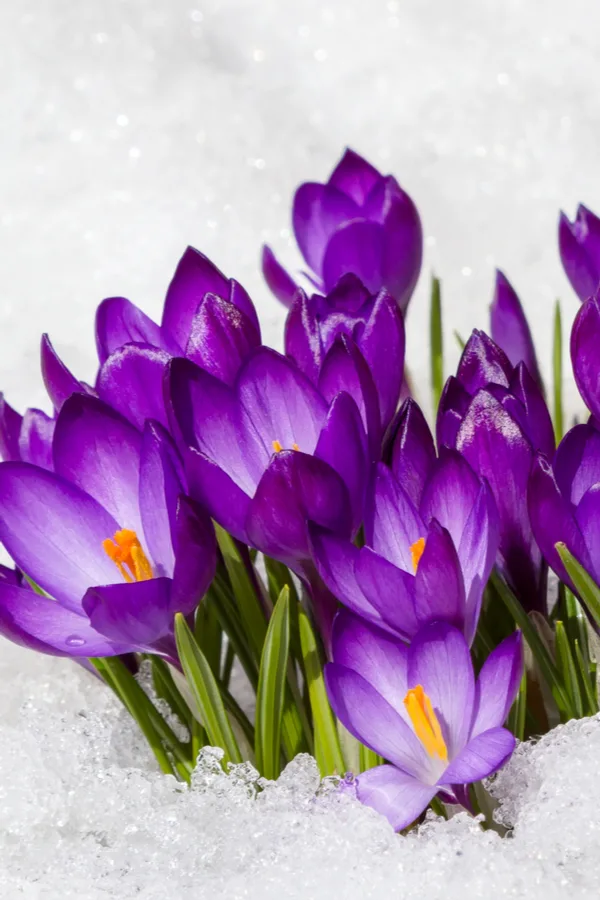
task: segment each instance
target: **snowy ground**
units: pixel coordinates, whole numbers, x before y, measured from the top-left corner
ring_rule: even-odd
[[[598,15],[586,0],[430,0],[253,0],[0,0],[0,386],[18,408],[44,402],[37,366],[38,334],[44,329],[80,376],[93,374],[92,312],[99,299],[122,293],[158,316],[166,284],[184,246],[192,242],[248,287],[262,313],[266,341],[280,346],[282,311],[263,286],[256,262],[264,239],[291,265],[299,262],[289,234],[289,207],[294,186],[304,178],[324,179],[346,143],[397,176],[422,211],[426,237],[426,267],[409,315],[409,361],[417,388],[426,399],[427,274],[433,267],[444,283],[449,372],[458,354],[451,333],[485,325],[495,265],[505,269],[529,310],[544,372],[549,373],[552,302],[561,295],[568,324],[578,305],[559,267],[556,245],[557,209],[572,213],[579,199],[600,211],[598,52]],[[110,736],[116,713],[97,719],[107,701],[90,681],[87,688],[71,665],[40,659],[4,644],[0,648],[0,842],[3,863],[0,897],[47,900],[62,898],[211,898],[429,897],[598,897],[596,858],[600,826],[599,725],[573,725],[571,741],[544,742],[502,779],[515,839],[475,832],[464,817],[402,842],[368,811],[310,804],[315,777],[305,768],[295,788],[282,787],[250,803],[245,785],[218,782],[212,789],[181,796],[160,776],[124,768],[135,752]],[[579,408],[574,390],[566,390],[571,412]]]

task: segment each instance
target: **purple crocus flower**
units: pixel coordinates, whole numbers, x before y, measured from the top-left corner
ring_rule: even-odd
[[[576,384],[583,399],[596,421],[600,423],[600,358],[599,354],[600,328],[600,295],[597,291],[595,295],[584,301],[578,312],[572,328],[570,345],[572,365]]]
[[[390,294],[385,289],[372,296],[356,276],[349,274],[342,277],[336,286],[325,298],[316,293],[309,298],[301,289],[297,292],[286,321],[285,334],[285,351],[330,402],[340,390],[347,390],[358,404],[368,434],[378,458],[383,434],[396,411],[403,381],[405,338],[403,317]]]
[[[489,656],[475,680],[469,648],[461,632],[444,622],[435,622],[421,629],[409,646],[343,610],[335,619],[333,633],[333,660],[325,669],[327,690],[334,713],[353,736],[388,761],[366,772],[356,778],[357,799],[384,815],[397,832],[413,822],[439,792],[459,803],[468,803],[465,785],[490,776],[507,762],[515,746],[515,737],[503,726],[518,689],[522,672],[521,634],[515,633],[502,642]]]
[[[309,557],[306,520],[310,519],[347,537],[356,532],[362,518],[368,459],[365,433],[357,406],[347,393],[339,393],[329,405],[306,376],[289,360],[270,349],[260,348],[245,361],[232,388],[187,360],[175,359],[171,362],[166,386],[173,430],[184,450],[191,495],[200,501],[214,519],[238,539],[293,566]]]
[[[422,258],[422,230],[419,215],[413,202],[392,176],[382,176],[370,163],[348,148],[326,184],[304,183],[296,191],[293,206],[293,228],[300,250],[312,274],[306,275],[322,294],[330,293],[343,275],[350,272],[357,276],[372,294],[385,287],[404,311],[407,306],[419,275]],[[264,247],[262,264],[264,277],[275,296],[287,306],[291,304],[297,287],[293,279],[278,262],[269,247]]]
[[[39,409],[27,409],[23,416],[16,412],[7,402],[2,394],[0,394],[0,456],[3,461],[24,461],[48,469],[52,469],[52,454],[51,449],[55,420]]]
[[[600,285],[600,219],[584,206],[579,204],[575,220],[571,223],[564,213],[560,212],[559,223],[559,247],[562,263],[566,274],[580,300],[584,301],[595,293]]]
[[[526,502],[527,486],[534,455],[539,450],[551,459],[555,444],[551,419],[539,387],[522,361],[514,368],[501,349],[483,332],[474,331],[465,348],[455,377],[448,379],[440,402],[437,425],[438,445],[456,448],[470,464],[475,472],[489,483],[498,509],[500,526],[500,538],[498,562],[507,580],[525,607],[545,612],[546,568],[532,532]]]
[[[496,273],[496,279],[494,296],[490,311],[491,335],[493,340],[506,354],[511,364],[516,367],[520,361],[524,362],[530,374],[541,387],[542,383],[533,341],[527,319],[519,299],[511,284],[503,273],[499,269]]]
[[[476,632],[483,592],[493,566],[498,546],[497,512],[489,487],[475,475],[466,461],[455,451],[444,450],[440,459],[426,458],[429,448],[413,440],[418,423],[406,441],[401,463],[397,464],[398,478],[383,464],[378,464],[372,487],[367,497],[364,527],[365,545],[360,549],[347,540],[311,525],[313,557],[319,574],[332,593],[349,608],[374,624],[407,640],[412,639],[422,626],[432,621],[443,620],[459,628],[470,645]],[[408,417],[414,421],[421,415],[419,410]]]
[[[104,656],[149,650],[171,656],[174,652],[172,626],[175,612],[192,613],[214,575],[216,556],[214,533],[207,517],[183,493],[181,466],[170,438],[157,423],[147,422],[143,434],[98,399],[76,393],[64,402],[57,419],[53,443],[54,473],[23,462],[0,463],[0,539],[19,568],[50,596],[44,596],[6,581],[0,583],[0,632],[15,642],[49,654],[76,657]]]
[[[534,535],[547,561],[564,582],[574,588],[555,548],[556,542],[564,542],[569,550],[596,581],[600,583],[600,533],[598,529],[600,521],[600,434],[592,424],[580,424],[570,430],[559,444],[552,464],[541,454],[536,458],[529,481],[528,498],[529,512]]]

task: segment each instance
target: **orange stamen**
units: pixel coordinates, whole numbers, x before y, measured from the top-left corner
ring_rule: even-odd
[[[410,550],[413,567],[415,573],[417,572],[418,566],[421,558],[425,549],[425,539],[421,537],[415,542],[410,546]]]
[[[294,451],[299,451],[300,449],[297,443],[293,443],[292,447]]]
[[[272,446],[275,453],[279,453],[283,451],[283,447],[280,441],[276,440],[275,440],[273,441],[272,442]]]
[[[131,583],[135,581],[145,581],[153,578],[152,568],[143,550],[135,531],[126,528],[116,532],[113,539],[108,538],[101,543],[106,554],[115,564],[119,572],[127,583]]]
[[[428,754],[432,757],[436,755],[444,762],[448,762],[448,751],[442,733],[440,724],[429,698],[420,684],[408,691],[403,701],[416,735],[424,746]]]

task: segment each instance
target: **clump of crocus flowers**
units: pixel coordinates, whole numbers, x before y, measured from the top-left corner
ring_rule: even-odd
[[[518,740],[541,734],[558,722],[599,712],[593,634],[600,625],[600,222],[582,206],[573,224],[561,214],[558,243],[565,270],[582,303],[570,337],[574,378],[591,417],[563,435],[560,309],[556,308],[553,407],[549,409],[530,330],[517,294],[503,273],[497,273],[488,334],[475,330],[466,343],[456,372],[444,383],[440,337],[432,345],[433,431],[411,390],[404,363],[405,318],[422,263],[422,228],[415,204],[397,182],[348,149],[326,183],[303,183],[293,199],[293,229],[308,270],[297,280],[264,247],[262,263],[267,284],[288,308],[283,355],[263,345],[257,313],[248,292],[194,248],[186,249],[169,284],[160,325],[124,297],[105,299],[96,312],[98,371],[91,387],[72,374],[43,335],[40,364],[53,413],[30,409],[20,416],[0,395],[0,540],[16,566],[0,571],[0,634],[33,650],[75,660],[99,676],[135,717],[164,772],[188,782],[199,750],[208,743],[223,748],[223,765],[249,760],[270,780],[299,752],[313,752],[323,775],[355,775],[339,783],[403,831],[421,818],[429,805],[442,815],[454,804],[491,817],[484,782],[508,760]],[[236,696],[237,672],[243,672],[257,699],[250,714]],[[432,335],[441,335],[439,282],[432,284]],[[152,670],[152,691],[136,678],[142,662]],[[174,731],[167,708],[186,728]]]

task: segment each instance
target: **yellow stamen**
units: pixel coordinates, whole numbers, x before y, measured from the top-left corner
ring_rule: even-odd
[[[123,529],[116,532],[113,539],[108,538],[101,543],[106,554],[115,564],[118,570],[126,582],[131,583],[135,581],[145,581],[153,578],[152,569],[134,530]]]
[[[292,447],[294,451],[299,451],[300,449],[297,443],[293,443]]]
[[[417,685],[416,687],[408,691],[403,701],[417,736],[431,757],[437,755],[443,762],[448,762],[448,751],[442,733],[440,724],[428,696],[421,685]]]
[[[276,440],[275,439],[272,443],[273,449],[275,453],[279,453],[283,451],[283,447],[280,441]]]
[[[417,572],[418,566],[421,558],[425,549],[425,539],[421,537],[415,542],[410,546],[410,550],[413,567],[415,573]]]

